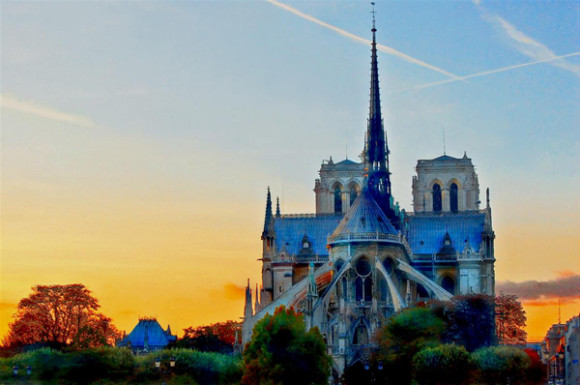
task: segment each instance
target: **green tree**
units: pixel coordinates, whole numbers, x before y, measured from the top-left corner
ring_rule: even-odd
[[[377,373],[381,381],[396,384],[409,384],[412,378],[413,360],[414,355],[425,347],[434,346],[438,344],[445,329],[446,324],[429,309],[425,308],[415,308],[405,310],[391,318],[378,335],[379,347],[375,360],[383,363],[384,369],[381,373]]]
[[[319,385],[327,384],[330,373],[331,363],[331,358],[327,353],[327,348],[322,336],[317,328],[306,331],[303,316],[290,309],[281,306],[275,310],[274,315],[267,315],[255,325],[251,341],[246,346],[243,354],[244,364],[244,373],[241,384],[248,385]]]
[[[505,384],[518,385],[528,384],[527,373],[531,363],[529,356],[523,351],[514,347],[502,346],[493,346],[480,349],[473,354],[474,360],[479,371],[480,379],[480,383],[488,385]]]
[[[474,366],[470,353],[462,346],[447,344],[431,347],[427,347],[418,352],[413,359],[414,375],[416,380],[423,385],[451,385],[470,384]]]
[[[33,293],[19,302],[15,319],[9,326],[9,332],[4,341],[4,346],[15,347],[34,344],[45,344],[51,347],[60,348],[67,347],[78,350],[108,345],[112,345],[120,335],[116,328],[112,325],[111,319],[97,312],[100,306],[97,299],[92,296],[90,291],[83,284],[72,284],[70,285],[56,285],[46,286],[40,285],[33,287]]]

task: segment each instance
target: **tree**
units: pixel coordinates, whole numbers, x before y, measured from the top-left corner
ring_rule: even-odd
[[[97,299],[92,296],[90,291],[83,284],[73,284],[69,285],[54,285],[48,286],[40,285],[33,287],[33,293],[19,302],[15,316],[15,321],[10,324],[8,334],[3,345],[14,347],[40,343],[56,348],[69,347],[73,349],[79,349],[92,348],[107,345],[112,345],[120,335],[116,328],[111,324],[111,319],[97,312],[100,306]]]
[[[495,297],[495,311],[496,333],[498,339],[498,343],[502,345],[526,345],[527,335],[524,329],[526,325],[526,318],[525,311],[515,295],[502,295]]]
[[[327,352],[327,348],[322,336],[316,327],[306,331],[303,315],[296,313],[292,308],[288,309],[282,306],[275,310],[274,315],[267,314],[263,319],[257,322],[253,330],[252,340],[246,345],[243,355],[244,363],[244,373],[241,384],[248,385],[320,385],[327,384],[330,373],[331,359]]]
[[[448,305],[450,308],[445,314],[448,327],[443,338],[443,342],[463,345],[468,351],[472,352],[481,347],[493,345],[496,341],[495,334],[494,298],[490,296],[478,294],[455,297],[454,301]]]
[[[232,320],[218,323],[196,327],[191,327],[184,329],[184,337],[173,343],[171,347],[184,348],[190,348],[202,351],[213,352],[232,353],[236,337],[236,332],[239,330],[240,324]],[[240,338],[238,333],[238,339]]]
[[[438,344],[445,329],[446,324],[429,309],[425,308],[413,308],[405,310],[391,318],[378,335],[379,347],[375,360],[383,363],[384,369],[381,373],[377,373],[378,377],[387,377],[379,379],[382,381],[386,380],[394,384],[410,384],[412,376],[412,361],[415,354],[424,348]]]
[[[519,349],[513,347],[503,346],[493,346],[480,349],[473,354],[474,361],[479,370],[480,378],[480,383],[488,385],[503,384],[509,384],[513,385],[520,384],[529,384],[527,377],[527,372],[531,363],[531,359],[526,353]]]
[[[445,344],[432,347],[428,347],[423,349],[416,354],[413,359],[414,374],[418,383],[425,385],[458,385],[471,383],[471,377],[474,367],[470,353],[462,346],[450,344]]]

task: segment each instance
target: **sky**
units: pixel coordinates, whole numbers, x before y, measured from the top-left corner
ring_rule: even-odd
[[[254,286],[260,275],[261,237],[267,185],[281,199],[282,213],[314,213],[314,182],[323,159],[358,159],[363,144],[369,100],[371,4],[361,1],[255,1],[90,1],[1,1],[0,54],[1,191],[0,336],[5,334],[19,301],[37,284],[85,283],[120,330],[131,331],[140,316],[153,316],[179,334],[183,328],[239,318],[243,310],[243,289],[249,277]],[[562,322],[580,312],[580,13],[578,1],[540,2],[480,1],[377,1],[376,17],[382,109],[389,142],[393,192],[402,207],[412,211],[411,181],[418,159],[431,159],[444,154],[460,157],[466,152],[476,165],[482,195],[489,186],[496,239],[496,291],[520,296],[527,314],[529,340],[540,340],[552,323],[558,323],[558,299]]]

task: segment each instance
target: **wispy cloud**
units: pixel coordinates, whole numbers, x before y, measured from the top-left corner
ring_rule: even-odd
[[[548,47],[522,32],[515,26],[503,18],[490,12],[481,6],[478,2],[474,2],[477,7],[481,12],[482,18],[488,22],[504,35],[515,49],[524,55],[536,61],[548,62],[554,66],[558,67],[570,72],[579,77],[580,77],[580,65],[569,62],[565,60],[549,60],[552,59],[561,58]]]
[[[540,64],[561,60],[565,58],[576,56],[580,55],[580,51],[546,59],[499,68],[480,72],[468,75],[462,76],[456,79],[448,79],[444,80],[411,87],[392,91],[388,94],[393,94],[407,91],[423,89],[446,84],[462,80],[468,80],[474,78],[481,77],[517,69]]]
[[[509,281],[499,282],[496,285],[496,292],[502,292],[506,294],[512,294],[517,296],[522,300],[555,299],[559,298],[566,299],[579,298],[580,294],[579,290],[580,286],[580,275],[575,274],[571,276],[561,277],[553,280],[543,281],[537,281],[513,282]]]
[[[372,44],[370,40],[354,34],[335,26],[320,20],[311,15],[302,12],[288,5],[275,0],[265,0],[268,2],[280,8],[304,19],[331,30],[356,42],[368,45]],[[408,62],[437,72],[445,75],[457,81],[463,80],[461,77],[430,64],[410,56],[391,47],[381,44],[377,44],[377,48],[378,50],[399,58]]]
[[[244,298],[245,291],[245,287],[239,286],[233,283],[228,283],[223,285],[221,289],[215,289],[211,290],[212,297],[217,298],[224,298],[230,300],[239,300]]]
[[[35,103],[23,101],[15,97],[1,93],[0,98],[0,107],[30,115],[52,120],[73,124],[85,127],[93,127],[97,124],[90,119],[83,116],[60,111],[50,107],[41,105]]]

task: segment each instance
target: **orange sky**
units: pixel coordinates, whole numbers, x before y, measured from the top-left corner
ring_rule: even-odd
[[[82,283],[88,287],[120,329],[130,332],[140,316],[153,316],[179,334],[187,327],[239,318],[243,310],[243,288],[250,277],[253,288],[260,274],[261,236],[267,185],[282,199],[283,213],[314,213],[314,183],[322,159],[342,160],[346,152],[354,161],[361,150],[368,115],[369,46],[265,2],[2,2],[1,172],[0,335],[4,335],[16,305],[35,285]],[[447,155],[471,157],[478,173],[482,199],[490,186],[496,244],[496,281],[554,281],[562,271],[580,275],[580,226],[578,122],[579,68],[576,57],[536,65],[409,92],[395,91],[449,79],[439,72],[381,51],[379,57],[383,111],[388,134],[394,195],[405,209],[411,210],[411,182],[417,160],[440,157],[446,144]],[[378,39],[457,74],[476,74],[579,50],[574,45],[546,47],[527,34],[540,33],[541,27],[528,31],[529,13],[542,20],[543,35],[555,45],[574,39],[577,21],[565,1],[537,7],[535,1],[495,10],[489,2],[489,12],[509,12],[495,28],[472,2],[386,2],[377,4]],[[303,11],[370,39],[368,6],[358,2],[302,2]],[[553,297],[525,303],[530,340],[538,340],[559,317]],[[580,311],[579,296],[562,301],[561,320],[566,320]],[[521,56],[539,48],[540,58]]]

